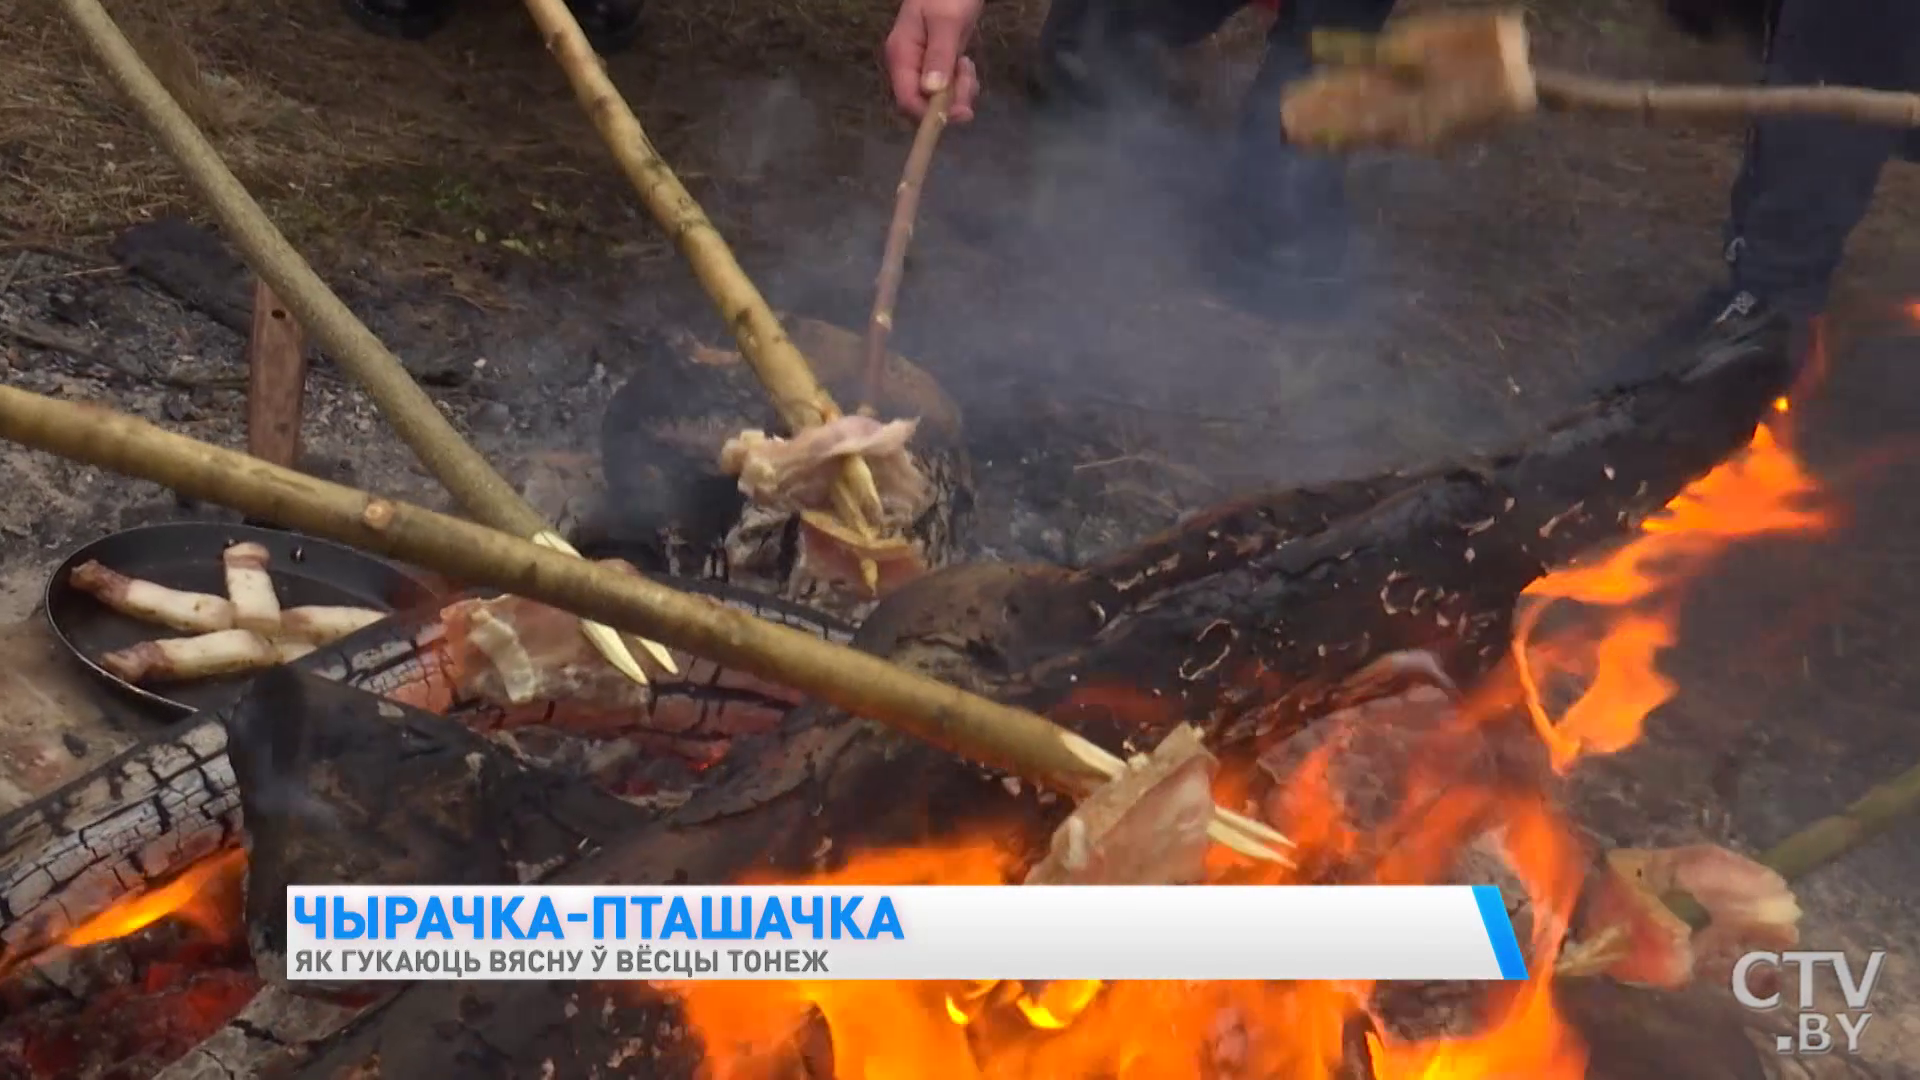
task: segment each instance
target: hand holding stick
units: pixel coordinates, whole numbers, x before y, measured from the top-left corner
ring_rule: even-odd
[[[954,92],[951,83],[934,93],[917,129],[896,194],[896,202],[886,238],[881,267],[876,280],[876,294],[868,328],[862,410],[871,410],[878,402],[883,391],[888,341],[892,329],[897,297],[904,273],[905,256],[913,238],[919,201],[937,145],[948,120]]]

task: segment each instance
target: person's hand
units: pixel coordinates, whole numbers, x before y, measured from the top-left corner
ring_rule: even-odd
[[[932,95],[951,84],[954,89],[948,116],[952,122],[965,123],[973,117],[972,107],[980,89],[974,63],[964,55],[981,13],[983,0],[903,0],[896,21],[884,45],[884,62],[895,100],[906,113],[918,119],[926,112]]]

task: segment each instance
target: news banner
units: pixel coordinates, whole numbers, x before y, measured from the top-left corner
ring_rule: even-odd
[[[297,980],[993,980],[1525,980],[1526,966],[1500,892],[1493,886],[1133,887],[1129,886],[701,887],[672,888],[567,886],[475,887],[294,886],[288,889],[288,977]]]

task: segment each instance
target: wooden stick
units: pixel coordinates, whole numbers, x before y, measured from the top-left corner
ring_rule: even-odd
[[[836,419],[843,413],[815,377],[805,357],[789,339],[764,298],[745,273],[717,229],[658,152],[607,73],[564,0],[524,0],[527,7],[599,134],[645,205],[673,241],[725,321],[782,418],[793,433]],[[834,491],[835,506],[845,522],[863,537],[874,540],[883,512],[871,470],[863,457],[851,454],[844,459],[844,472]]]
[[[248,345],[247,441],[250,454],[289,469],[296,466],[299,457],[306,371],[305,338],[299,325],[264,281],[255,281],[252,329]]]
[[[570,552],[564,540],[475,449],[463,439],[395,357],[343,303],[291,245],[219,157],[218,152],[150,70],[98,0],[61,0],[66,12],[196,190],[207,201],[252,268],[335,360],[369,393],[385,419],[468,513],[495,528]],[[641,683],[646,677],[617,635],[589,623],[587,633],[615,667]],[[655,659],[672,672],[672,660],[658,644],[643,642]]]
[[[936,147],[947,123],[953,95],[951,83],[934,94],[916,132],[896,193],[896,200],[885,243],[881,266],[876,281],[876,295],[868,326],[862,411],[870,411],[880,402],[884,382],[888,340],[891,333],[899,288],[903,279],[906,254],[913,237],[918,206]]]
[[[1649,121],[1667,117],[1748,119],[1787,115],[1826,117],[1893,127],[1920,127],[1920,94],[1837,86],[1753,86],[1665,85],[1644,81],[1618,80],[1536,69],[1535,82],[1543,105],[1554,110],[1635,113]]]
[[[445,573],[456,580],[496,587],[726,664],[931,742],[953,752],[1081,797],[1124,768],[1119,758],[1039,715],[990,701],[866,654],[640,577],[624,574],[470,522],[340,486],[179,435],[99,406],[64,402],[0,386],[0,437],[134,477],[296,529]],[[1286,861],[1265,845],[1285,840],[1265,826],[1219,809],[1210,836],[1250,856]]]
[[[1639,114],[1647,122],[1663,118],[1740,119],[1788,115],[1823,117],[1902,128],[1920,127],[1920,94],[1841,86],[1662,85],[1654,82],[1579,75],[1530,65],[1539,105],[1550,110]],[[1444,60],[1459,60],[1421,47],[1422,30],[1444,18],[1457,22],[1488,21],[1513,17],[1512,13],[1455,14],[1411,16],[1380,34],[1337,30],[1314,30],[1309,41],[1314,60],[1339,67],[1377,69],[1426,95],[1446,93]]]

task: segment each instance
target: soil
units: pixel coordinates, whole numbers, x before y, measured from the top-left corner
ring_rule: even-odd
[[[1738,153],[1738,133],[1549,119],[1440,160],[1356,160],[1349,185],[1363,244],[1350,282],[1277,298],[1278,317],[1244,314],[1215,295],[1200,270],[1215,245],[1198,208],[1223,148],[1233,97],[1257,61],[1260,16],[1248,12],[1182,66],[1197,75],[1191,110],[1107,134],[1048,126],[1019,91],[1042,4],[1006,0],[991,6],[977,51],[988,89],[972,126],[951,131],[940,148],[900,306],[895,345],[937,376],[963,405],[979,482],[976,555],[1078,562],[1238,490],[1301,484],[1434,459],[1515,439],[1603,383],[1634,341],[1718,279],[1718,223]],[[316,0],[189,0],[117,16],[271,213],[488,457],[559,521],[591,502],[603,405],[641,366],[649,336],[684,328],[722,345],[720,326],[671,248],[624,186],[515,3],[476,0],[425,44],[372,39]],[[1756,849],[1847,802],[1920,756],[1920,685],[1904,631],[1920,627],[1906,414],[1920,387],[1903,299],[1920,290],[1919,174],[1895,164],[1856,239],[1834,311],[1841,338],[1827,379],[1795,414],[1807,455],[1848,515],[1828,536],[1746,547],[1700,585],[1669,669],[1682,688],[1635,749],[1591,766],[1582,788],[1587,819],[1608,842],[1640,846],[1704,837]],[[861,326],[909,127],[890,112],[872,57],[893,15],[887,0],[730,3],[654,0],[641,44],[609,62],[612,75],[768,297],[784,310]],[[50,4],[0,20],[0,379],[41,393],[105,403],[224,446],[244,443],[242,334],[119,268],[106,248],[129,224],[203,213]],[[1920,1060],[1920,840],[1908,829],[1883,838],[1804,883],[1810,946],[1890,951],[1865,1052],[1887,1077]],[[77,543],[125,526],[204,513],[155,487],[12,448],[0,453],[0,620],[28,616],[52,566]],[[1540,0],[1532,6],[1542,58],[1576,70],[1708,80],[1748,75],[1743,47],[1682,39],[1637,0]],[[322,361],[309,385],[305,466],[318,474],[439,507],[447,502],[354,388]]]

